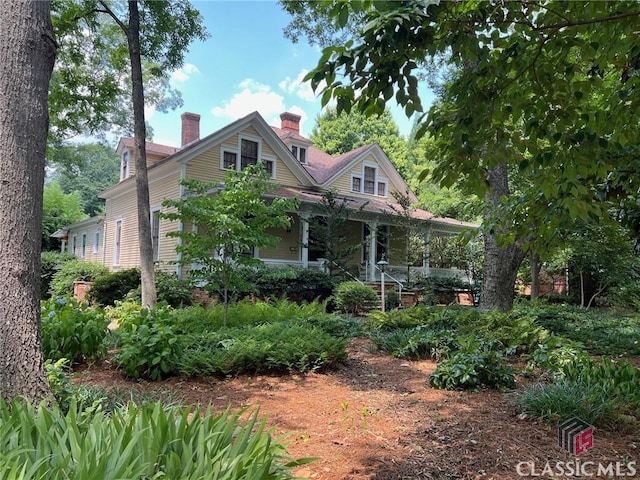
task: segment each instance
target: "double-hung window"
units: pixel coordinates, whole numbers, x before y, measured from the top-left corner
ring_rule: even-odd
[[[129,173],[130,160],[129,151],[125,150],[122,155],[121,160],[121,168],[120,179],[121,181],[126,179]]]
[[[375,194],[376,172],[376,168],[374,167],[364,166],[364,188],[363,192],[369,194]]]
[[[226,145],[221,151],[221,168],[225,170],[242,170],[251,165],[262,164],[271,177],[275,177],[275,158],[264,158],[261,154],[260,141],[241,137],[239,144],[239,149],[235,149]]]
[[[98,231],[97,230],[94,234],[93,253],[95,254],[99,252],[100,244],[100,232]]]
[[[151,223],[152,245],[153,257],[154,261],[159,261],[159,251],[160,229],[160,210],[153,210],[151,213]]]
[[[241,139],[241,163],[240,168],[243,169],[250,165],[256,165],[258,162],[258,142],[246,139]]]
[[[120,265],[121,246],[122,232],[122,220],[116,220],[115,225],[114,248],[113,265]]]

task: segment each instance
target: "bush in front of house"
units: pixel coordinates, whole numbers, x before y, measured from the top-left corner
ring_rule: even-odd
[[[41,312],[42,345],[45,358],[54,361],[65,358],[76,364],[88,361],[96,361],[106,356],[106,348],[103,342],[106,335],[109,322],[105,317],[103,310],[90,307],[86,304],[80,304],[72,299],[67,300],[59,298],[42,301]]]
[[[331,296],[335,283],[330,275],[319,270],[296,268],[297,267],[275,268],[263,266],[257,268],[253,267],[243,269],[242,275],[246,283],[252,286],[250,293],[262,298],[286,298],[297,303],[310,302],[316,299],[323,301]]]
[[[469,290],[471,287],[469,283],[457,277],[442,277],[420,276],[407,283],[406,289],[417,294],[423,304],[427,305],[448,304],[455,302],[456,296],[456,291],[463,290]]]
[[[113,272],[106,273],[95,278],[87,295],[87,300],[98,305],[105,306],[114,306],[115,302],[124,299],[130,291],[140,287],[141,277],[139,268],[131,268]]]
[[[339,309],[348,314],[357,315],[361,313],[365,313],[379,304],[379,300],[378,295],[372,287],[355,281],[344,282],[338,285],[335,290],[334,297],[335,302]]]
[[[154,380],[158,380],[177,373],[177,366],[186,339],[184,335],[178,335],[174,326],[173,312],[169,307],[159,307],[151,312],[145,309],[136,314],[132,312],[128,317],[122,319],[119,328],[121,349],[113,358],[114,364],[123,369],[127,376],[133,378],[148,378]]]
[[[45,300],[51,297],[51,283],[54,277],[61,269],[64,264],[68,262],[76,259],[76,257],[69,253],[65,253],[50,251],[43,251],[41,254],[41,299]]]
[[[51,292],[53,297],[69,297],[73,295],[74,283],[81,281],[91,282],[96,278],[101,275],[107,274],[109,271],[107,267],[98,263],[75,259],[64,263],[59,271],[53,275],[51,283]]]

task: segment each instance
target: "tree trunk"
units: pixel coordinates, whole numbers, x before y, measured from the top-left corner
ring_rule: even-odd
[[[140,30],[138,4],[137,0],[128,1],[129,9],[129,26],[127,30],[127,36],[132,74],[132,94],[134,118],[134,134],[137,152],[136,161],[136,181],[139,247],[141,270],[141,279],[142,307],[149,309],[155,308],[157,299],[156,293],[152,237],[151,230],[151,217],[146,155],[146,130],[144,108],[144,94],[140,48]]]
[[[517,242],[511,243],[501,248],[497,241],[499,234],[507,232],[503,231],[486,232],[484,236],[485,242],[485,252],[483,266],[483,281],[480,302],[480,307],[484,309],[497,309],[508,312],[513,306],[515,283],[518,269],[525,256],[524,252]],[[487,195],[486,201],[488,208],[485,218],[495,215],[501,198],[509,194],[508,181],[508,171],[506,163],[489,169],[487,176],[490,191]]]
[[[0,397],[7,399],[22,397],[36,403],[51,394],[44,372],[40,332],[40,260],[45,154],[48,126],[48,89],[56,52],[56,44],[51,23],[49,2],[35,0],[4,2],[0,9],[0,159],[0,272],[0,369]]]
[[[539,297],[540,287],[540,270],[541,264],[539,255],[531,250],[530,256],[531,270],[531,294],[530,296],[531,300],[535,300]]]

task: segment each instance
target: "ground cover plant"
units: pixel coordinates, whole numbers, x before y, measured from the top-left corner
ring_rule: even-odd
[[[515,312],[535,318],[536,324],[568,339],[582,344],[586,350],[593,354],[615,356],[640,355],[640,313],[613,314],[607,309],[587,309],[568,305],[547,305],[543,303],[529,303],[525,302],[517,306]]]
[[[120,305],[119,349],[112,360],[128,377],[158,379],[176,374],[205,376],[249,373],[300,372],[319,371],[335,368],[346,359],[346,340],[356,332],[358,327],[354,320],[345,320],[326,312],[325,303],[316,302],[299,304],[283,299],[276,302],[252,302],[247,300],[230,305],[226,312],[222,304],[206,308],[197,306],[176,310],[169,307],[158,307],[151,313],[126,303]]]
[[[516,374],[543,376],[541,382],[514,393],[510,396],[519,412],[551,423],[575,415],[603,428],[612,429],[636,424],[640,415],[637,387],[640,382],[640,370],[628,363],[606,359],[594,360],[588,353],[635,352],[634,343],[639,337],[635,333],[634,317],[625,316],[619,317],[567,307],[541,304],[524,304],[510,312],[484,311],[459,307],[419,307],[385,313],[372,311],[369,336],[379,349],[399,358],[414,360],[428,357],[439,362],[429,379],[431,386],[438,388],[476,390],[487,387],[508,390],[514,387]],[[603,327],[594,325],[599,321],[611,331],[606,335],[596,335]],[[528,363],[524,369],[520,368],[523,359]],[[632,335],[632,340],[617,337]],[[519,359],[518,370],[513,366]]]

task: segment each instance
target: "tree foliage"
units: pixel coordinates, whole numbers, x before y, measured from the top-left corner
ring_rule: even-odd
[[[104,190],[118,181],[119,175],[120,160],[111,147],[98,143],[89,144],[67,144],[54,147],[49,149],[48,163],[53,170],[51,177],[58,182],[65,194],[75,193],[79,195],[83,211],[88,215],[92,216],[100,214],[104,208],[104,200],[97,197],[98,193]]]
[[[314,86],[326,83],[322,101],[336,100],[338,111],[355,107],[370,114],[383,112],[386,102],[395,99],[409,115],[424,110],[418,92],[418,70],[424,58],[445,54],[448,65],[457,72],[448,85],[446,101],[434,105],[421,131],[429,128],[438,141],[444,159],[433,173],[446,186],[471,173],[479,194],[486,192],[487,184],[479,180],[486,170],[507,160],[521,171],[534,173],[537,190],[519,199],[536,206],[542,201],[552,205],[552,209],[528,211],[528,220],[537,215],[538,224],[569,216],[594,219],[607,214],[606,205],[592,200],[624,200],[630,195],[637,199],[638,184],[634,159],[637,155],[638,108],[631,108],[637,104],[640,60],[637,25],[640,9],[637,2],[548,2],[542,5],[525,2],[360,2],[356,5],[329,2],[325,5],[340,25],[349,22],[350,8],[359,16],[366,10],[366,23],[355,40],[325,49],[317,67],[308,76]]]
[[[50,237],[55,231],[83,219],[87,216],[83,211],[80,196],[78,192],[66,193],[62,190],[60,183],[55,181],[44,186],[43,201],[42,240],[42,250],[56,250],[59,246],[58,242]]]
[[[596,225],[579,221],[575,221],[565,234],[564,246],[558,254],[556,260],[568,265],[572,274],[578,277],[580,289],[580,304],[584,307],[590,307],[596,298],[604,293],[611,287],[622,286],[635,280],[640,264],[640,259],[634,250],[632,241],[626,233],[616,224],[602,225]]]
[[[225,305],[225,325],[228,306],[236,289],[241,290],[245,285],[237,269],[238,265],[255,265],[261,262],[252,256],[253,248],[262,248],[276,245],[279,239],[268,230],[275,228],[284,228],[290,225],[290,219],[287,213],[295,210],[298,204],[295,199],[276,198],[267,202],[263,196],[275,187],[269,181],[269,174],[260,166],[250,166],[241,171],[229,172],[223,184],[202,182],[198,180],[185,180],[183,184],[189,193],[181,199],[164,201],[164,206],[172,209],[163,214],[164,218],[196,227],[166,234],[182,240],[176,248],[181,264],[191,266],[191,277],[205,281],[208,290],[219,294]]]
[[[324,258],[327,262],[326,268],[332,276],[337,270],[340,274],[347,271],[347,264],[361,248],[361,244],[353,244],[349,234],[348,224],[354,213],[349,207],[347,199],[339,196],[335,190],[329,190],[323,193],[320,203],[315,207],[314,215],[309,218],[309,240],[308,249],[319,258]],[[367,205],[360,206],[360,211]]]
[[[334,108],[327,108],[316,117],[316,124],[311,131],[310,138],[316,147],[332,155],[336,156],[346,153],[359,147],[373,143],[377,143],[396,167],[403,175],[407,175],[407,142],[399,135],[399,130],[390,113],[386,110],[379,116],[367,116],[354,111],[349,113],[343,112],[338,114]]]
[[[437,59],[450,70],[439,100],[423,118],[418,136],[428,130],[438,143],[439,158],[431,176],[447,188],[459,180],[485,199],[485,306],[509,307],[508,289],[527,244],[552,237],[557,227],[576,217],[594,222],[615,212],[627,212],[631,204],[637,210],[639,179],[637,162],[639,57],[637,24],[640,8],[636,2],[569,2],[553,1],[544,3],[487,1],[435,2],[418,0],[403,2],[324,2],[325,14],[338,28],[347,26],[353,17],[362,28],[351,40],[325,48],[316,68],[306,76],[314,88],[321,88],[323,104],[335,100],[338,112],[354,108],[369,115],[383,112],[388,101],[396,100],[409,116],[424,110],[417,86],[426,59]],[[515,190],[509,181],[509,172],[514,170],[530,179],[530,189]],[[488,296],[495,281],[500,281],[501,298]]]
[[[50,92],[51,134],[55,143],[77,135],[91,135],[102,137],[107,133],[122,135],[133,132],[133,116],[130,101],[131,70],[128,60],[127,42],[119,27],[104,16],[97,15],[98,2],[90,0],[53,0],[52,5],[52,19],[59,43],[59,50],[52,78]],[[181,93],[172,87],[169,82],[172,69],[164,67],[159,59],[149,58],[144,56],[143,66],[146,94],[146,105],[162,112],[182,106]],[[123,10],[125,2],[109,2],[115,10]],[[184,40],[180,40],[177,49],[185,46]],[[148,25],[145,32],[154,26]],[[167,2],[145,2],[162,4]]]

